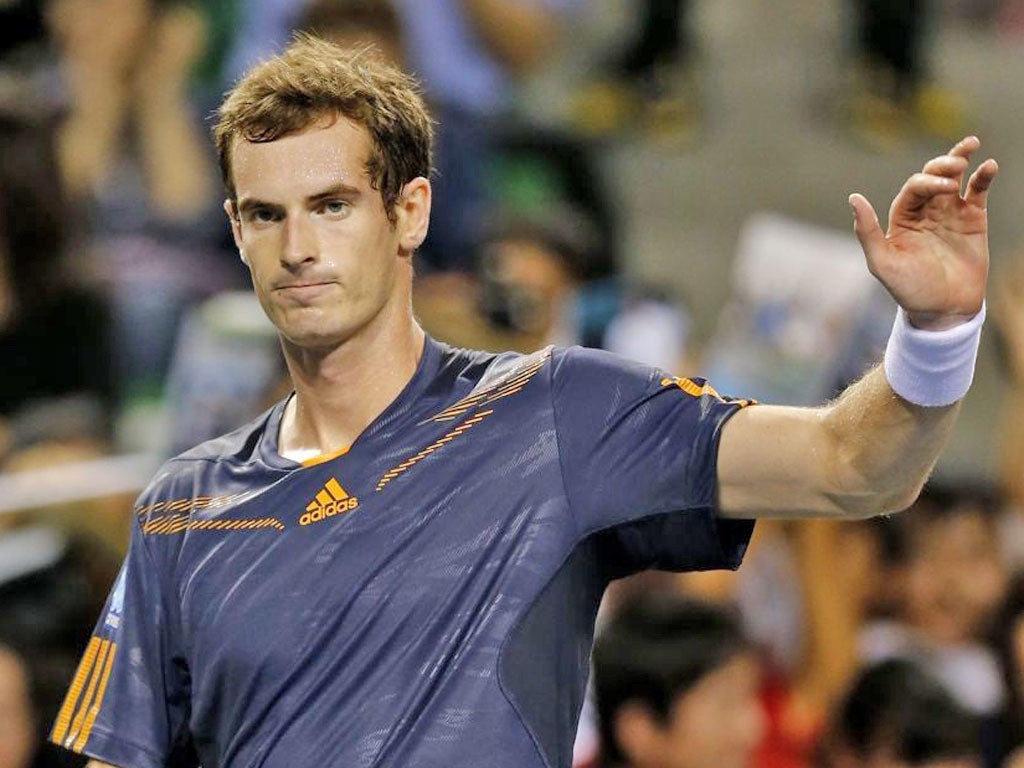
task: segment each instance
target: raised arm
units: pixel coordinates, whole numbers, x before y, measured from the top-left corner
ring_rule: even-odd
[[[560,21],[558,13],[540,2],[509,2],[505,0],[462,0],[462,5],[469,19],[479,33],[486,47],[498,60],[518,73],[525,73],[547,58],[556,47]]]
[[[814,409],[765,406],[743,409],[723,429],[718,462],[720,513],[727,517],[864,517],[903,509],[912,503],[932,469],[950,434],[971,373],[988,269],[986,196],[998,169],[993,159],[980,164],[960,193],[970,160],[980,143],[971,136],[909,178],[891,204],[888,231],[884,233],[869,202],[860,194],[851,195],[856,230],[870,269],[899,304],[902,313],[887,352],[885,366],[873,370],[830,405]]]
[[[994,303],[994,317],[1003,333],[1008,378],[999,420],[1001,433],[998,476],[1000,485],[1008,501],[1024,511],[1024,253],[1020,253],[1013,267],[999,284]]]

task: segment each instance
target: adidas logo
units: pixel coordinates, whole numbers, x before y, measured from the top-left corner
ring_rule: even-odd
[[[332,478],[325,485],[308,504],[305,513],[299,518],[299,524],[303,526],[322,521],[328,518],[348,512],[358,507],[358,498],[348,494],[336,479]]]

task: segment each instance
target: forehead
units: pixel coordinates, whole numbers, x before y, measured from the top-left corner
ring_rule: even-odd
[[[357,188],[370,187],[367,165],[371,146],[367,131],[360,125],[344,117],[318,120],[302,130],[268,142],[253,142],[237,137],[232,147],[232,177],[238,198],[253,197],[265,200],[276,200],[288,197],[313,195],[332,185],[343,184]]]

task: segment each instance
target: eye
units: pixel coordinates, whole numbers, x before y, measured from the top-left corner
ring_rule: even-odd
[[[322,212],[329,216],[336,217],[343,216],[348,212],[350,205],[346,200],[328,200],[323,202],[321,208]]]
[[[252,223],[257,224],[264,224],[271,223],[277,220],[278,216],[277,212],[269,208],[253,208],[246,214],[246,218]]]

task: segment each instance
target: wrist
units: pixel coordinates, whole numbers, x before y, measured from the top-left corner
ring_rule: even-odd
[[[925,331],[944,331],[969,322],[982,310],[966,314],[947,314],[928,312],[906,312],[907,319],[913,328]]]
[[[950,406],[966,394],[972,382],[982,326],[987,312],[983,304],[980,312],[965,322],[939,330],[922,329],[914,326],[905,311],[900,307],[885,353],[884,368],[886,377],[894,392],[913,404],[930,407]]]

